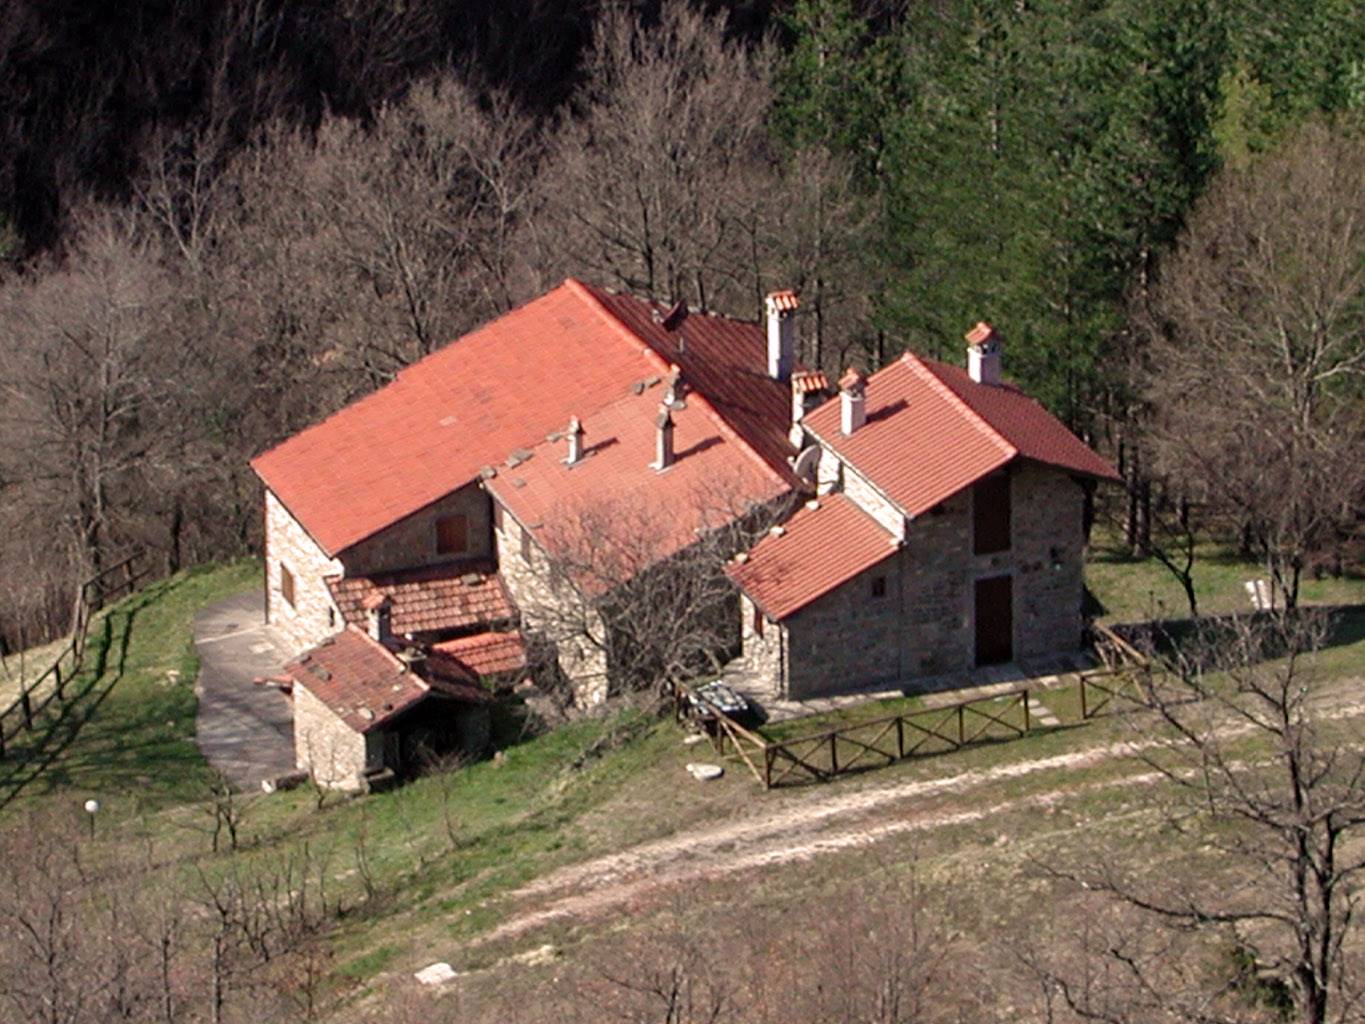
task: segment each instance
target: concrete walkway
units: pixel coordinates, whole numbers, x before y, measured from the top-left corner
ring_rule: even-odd
[[[247,788],[294,770],[292,703],[274,687],[256,685],[254,678],[276,674],[290,654],[285,642],[264,621],[264,597],[258,588],[210,605],[197,614],[193,624],[194,642],[202,664],[196,690],[198,696],[197,743],[205,758],[236,786]]]

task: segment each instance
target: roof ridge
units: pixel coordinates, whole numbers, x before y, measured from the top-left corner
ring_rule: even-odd
[[[967,418],[972,425],[998,448],[1012,458],[1019,455],[1019,450],[983,417],[978,413],[934,372],[925,362],[908,350],[902,354],[900,360],[918,376],[927,381],[931,387]]]
[[[623,338],[640,345],[642,356],[661,373],[669,373],[675,364],[667,362],[647,341],[623,322],[605,306],[585,283],[571,277],[564,282],[605,320]],[[790,486],[791,482],[781,474],[735,430],[710,400],[700,390],[691,390],[688,396],[699,404],[728,440],[734,441],[745,455],[758,464],[769,478],[784,486]]]

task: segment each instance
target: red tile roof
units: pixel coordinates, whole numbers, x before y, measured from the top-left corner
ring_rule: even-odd
[[[845,495],[836,492],[819,498],[814,510],[809,503],[786,521],[780,533],[770,532],[751,549],[743,561],[732,561],[727,567],[728,574],[771,620],[783,620],[818,598],[894,554],[898,546],[894,537]]]
[[[328,555],[334,555],[476,478],[481,466],[502,461],[512,450],[533,444],[577,415],[583,418],[628,393],[634,382],[666,371],[669,362],[679,363],[695,388],[708,394],[738,432],[781,472],[791,449],[785,437],[791,400],[786,385],[766,377],[766,344],[762,325],[707,315],[690,315],[671,333],[653,319],[661,305],[588,287],[572,279],[403,370],[393,382],[255,458],[252,465],[261,478]]]
[[[356,732],[365,733],[381,725],[415,705],[427,695],[430,687],[406,667],[398,658],[360,629],[347,628],[303,654],[282,669],[285,675],[314,695]]]
[[[475,676],[493,675],[523,669],[527,663],[525,644],[520,635],[514,632],[490,631],[434,644],[431,649],[431,656],[443,656],[453,659]]]
[[[512,469],[502,468],[484,484],[495,500],[531,532],[543,549],[564,559],[565,565],[590,592],[611,588],[620,576],[678,552],[694,542],[699,532],[726,524],[756,504],[763,504],[790,491],[789,474],[777,472],[738,436],[700,393],[688,393],[683,408],[673,410],[675,462],[661,473],[652,468],[656,447],[656,420],[665,388],[657,383],[583,419],[584,457],[573,466],[564,465],[567,441],[549,441],[535,447],[529,459]],[[616,526],[646,543],[599,546],[584,534]]]
[[[327,578],[327,585],[345,621],[363,629],[366,625],[366,609],[387,597],[391,600],[390,625],[395,634],[439,632],[477,627],[512,620],[517,615],[499,576],[487,565],[472,565],[468,563],[449,563],[440,565],[369,576]]]
[[[1011,385],[975,384],[963,369],[919,358],[908,352],[866,380],[866,424],[849,437],[840,433],[840,398],[833,399],[807,415],[803,423],[816,436],[859,471],[909,516],[919,515],[993,471],[1020,457],[1081,475],[1110,480],[1119,479],[1113,469],[1035,401]]]

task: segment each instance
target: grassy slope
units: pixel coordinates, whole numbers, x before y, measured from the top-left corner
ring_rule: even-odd
[[[195,695],[192,688],[199,664],[191,640],[190,623],[195,613],[208,603],[246,587],[260,577],[257,563],[245,561],[221,567],[191,570],[152,585],[109,609],[92,627],[84,671],[71,687],[79,697],[68,704],[63,715],[53,710],[32,734],[21,735],[0,765],[0,798],[13,806],[55,796],[77,800],[96,794],[114,814],[160,807],[199,795],[208,777],[208,768],[194,744]]]
[[[1103,608],[1101,621],[1130,622],[1155,618],[1183,618],[1189,614],[1184,592],[1173,574],[1154,559],[1134,559],[1118,545],[1117,538],[1096,532],[1085,576],[1091,592]],[[1201,615],[1251,611],[1244,581],[1267,576],[1263,566],[1241,560],[1232,549],[1212,542],[1199,545],[1192,572]],[[1308,604],[1365,604],[1365,576],[1349,574],[1341,578],[1304,579],[1301,584],[1301,602]]]
[[[580,723],[523,743],[505,734],[503,759],[483,762],[446,778],[425,779],[393,792],[355,800],[331,797],[320,813],[310,790],[246,798],[243,835],[247,858],[278,857],[307,845],[326,858],[343,901],[352,908],[336,935],[338,964],[360,993],[375,975],[451,955],[504,912],[500,894],[552,868],[700,824],[745,815],[761,799],[767,807],[801,800],[806,790],[760,796],[744,771],[734,770],[718,783],[698,786],[681,772],[685,761],[709,756],[700,748],[684,747],[674,724],[620,720]],[[109,618],[105,669],[90,699],[106,693],[96,715],[59,750],[47,773],[25,788],[20,804],[47,798],[77,804],[87,793],[99,794],[111,811],[104,843],[149,839],[176,863],[205,857],[203,794],[209,775],[193,744],[195,658],[189,640],[189,622],[203,604],[257,583],[257,565],[243,563],[183,574],[115,607]],[[1034,757],[1100,742],[1118,726],[1104,723],[901,765],[836,784],[857,787]],[[1336,674],[1359,674],[1365,661],[1365,616],[1355,615],[1340,644],[1325,653],[1323,667]],[[362,908],[357,852],[366,854],[381,897]],[[1103,595],[1135,591],[1136,587],[1107,567],[1093,585]],[[626,741],[597,757],[583,758],[610,727],[626,733]],[[1046,777],[1001,787],[1001,795],[1066,779]],[[1065,721],[1073,714],[1070,698],[1048,702]],[[781,876],[781,871],[761,887],[771,898]],[[13,762],[2,762],[0,785],[14,771]],[[168,681],[169,670],[181,672],[179,684]]]

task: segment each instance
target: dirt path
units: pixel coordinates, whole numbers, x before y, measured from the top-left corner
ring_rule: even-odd
[[[1136,771],[1116,779],[1061,788],[967,810],[923,809],[928,798],[967,793],[986,785],[1063,769],[1084,769],[1126,758],[1160,745],[1155,741],[1117,742],[1073,752],[964,772],[944,778],[907,780],[850,792],[819,790],[806,799],[735,821],[694,829],[554,871],[510,894],[510,900],[535,906],[514,914],[477,941],[483,942],[514,937],[555,920],[594,917],[665,886],[728,876],[756,868],[807,860],[841,850],[871,846],[891,836],[968,824],[1009,811],[1046,807],[1082,793],[1119,785],[1150,784],[1160,777],[1151,771]],[[1326,705],[1325,719],[1365,715],[1365,705],[1340,696]],[[1252,731],[1243,724],[1222,731],[1229,739]]]

